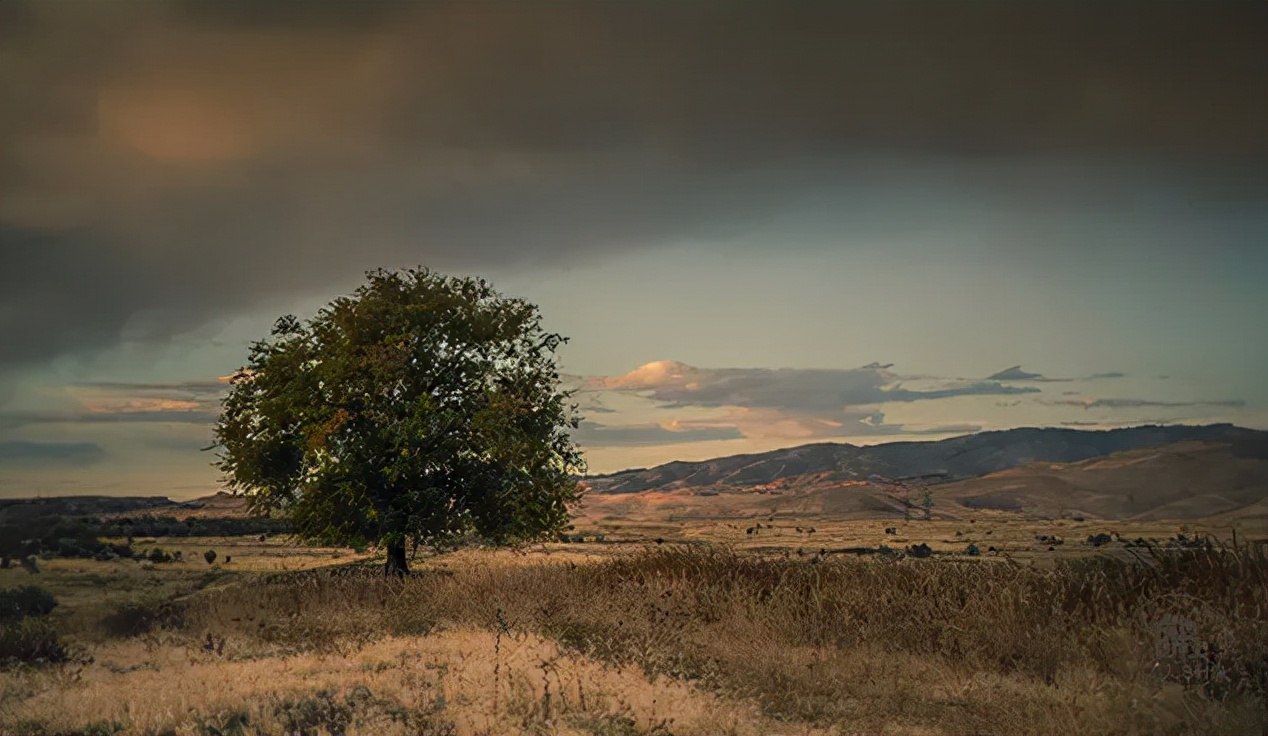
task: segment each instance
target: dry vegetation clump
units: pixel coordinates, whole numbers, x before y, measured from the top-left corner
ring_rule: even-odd
[[[108,637],[132,637],[142,635],[159,628],[177,629],[181,627],[183,606],[178,603],[160,600],[127,601],[119,604],[107,613],[101,616],[97,623],[99,631]]]
[[[0,622],[0,670],[26,665],[63,662],[70,659],[71,655],[55,629],[46,620],[34,618],[25,618]]]
[[[57,631],[45,618],[59,605],[56,598],[46,590],[31,584],[11,589],[0,589],[0,671],[24,666],[65,662],[71,658],[71,653],[63,643]]]
[[[69,683],[51,673],[33,673],[4,690],[0,679],[0,733],[40,735],[83,733],[81,723],[117,724],[121,733],[211,736],[273,734],[360,734],[414,736],[521,734],[703,736],[730,734],[737,736],[828,736],[823,730],[782,724],[763,717],[752,705],[733,702],[666,678],[652,684],[635,670],[617,670],[567,652],[556,643],[526,632],[512,634],[452,628],[439,637],[385,637],[346,656],[309,653],[282,657],[244,657],[227,649],[221,654],[171,644],[154,648],[145,640],[117,641],[97,648],[97,663]]]

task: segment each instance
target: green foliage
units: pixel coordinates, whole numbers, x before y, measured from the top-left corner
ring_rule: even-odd
[[[172,516],[145,514],[133,517],[97,518],[89,516],[68,517],[38,509],[25,509],[11,506],[3,512],[16,517],[0,522],[0,554],[20,560],[31,554],[49,557],[110,559],[114,557],[133,557],[130,546],[104,543],[100,538],[228,536],[287,533],[292,529],[287,520],[263,517],[241,518],[210,518],[181,521]]]
[[[44,616],[49,614],[58,604],[54,596],[47,591],[37,586],[29,585],[16,588],[0,590],[0,622],[20,619],[31,616]]]
[[[290,525],[286,520],[263,517],[239,518],[228,517],[222,518],[190,518],[182,522],[169,515],[154,515],[146,514],[135,517],[125,517],[100,521],[93,530],[100,536],[111,537],[210,537],[286,533],[290,531]]]
[[[0,555],[12,557],[20,557],[37,552],[38,548],[32,549],[30,545],[26,543],[30,538],[31,526],[19,522],[8,521],[0,524]]]
[[[560,383],[554,352],[566,339],[542,330],[537,307],[525,301],[501,296],[483,280],[449,277],[422,268],[400,272],[374,271],[353,296],[336,299],[305,324],[291,315],[278,319],[270,337],[251,346],[248,366],[235,375],[214,434],[222,450],[217,463],[231,487],[247,496],[254,510],[281,511],[304,537],[342,544],[383,543],[400,550],[409,539],[433,542],[472,532],[498,542],[535,538],[562,528],[581,491],[571,475],[585,466],[569,432],[579,421]]]
[[[160,601],[140,602],[126,602],[101,618],[98,623],[99,628],[108,635],[119,637],[128,637],[137,636],[159,628],[178,628],[184,619],[180,606]]]
[[[341,702],[331,690],[320,690],[314,696],[292,700],[283,700],[276,708],[276,713],[286,734],[316,734],[323,730],[329,733],[344,733],[352,722],[353,710],[351,702]]]
[[[16,664],[52,663],[66,661],[69,657],[69,653],[62,644],[56,632],[45,619],[27,616],[17,621],[7,621],[0,625],[0,668],[10,667]]]
[[[242,709],[232,709],[207,717],[198,719],[196,733],[200,736],[248,736],[259,731],[253,729],[249,730],[251,722],[249,711]]]

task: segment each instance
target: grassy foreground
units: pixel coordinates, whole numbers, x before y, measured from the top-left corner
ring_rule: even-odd
[[[64,665],[12,667],[0,675],[0,732],[7,734],[502,734],[1268,734],[1268,561],[1261,550],[1221,548],[1163,552],[1129,563],[1104,558],[1064,561],[1045,569],[1001,560],[774,558],[713,547],[663,546],[585,563],[563,556],[473,550],[431,559],[411,580],[392,581],[361,565],[283,573],[206,576],[208,585],[116,609],[66,611],[60,620],[79,653]],[[1193,634],[1167,635],[1157,624],[1178,615]]]

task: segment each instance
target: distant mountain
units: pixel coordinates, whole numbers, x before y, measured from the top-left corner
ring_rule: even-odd
[[[805,476],[815,476],[817,482],[884,482],[916,479],[924,485],[970,479],[1032,463],[1072,463],[1106,456],[1118,452],[1191,441],[1226,444],[1232,457],[1268,458],[1268,432],[1237,427],[1228,423],[1203,426],[1143,426],[1101,431],[1060,428],[1022,428],[978,433],[934,442],[898,442],[867,446],[838,443],[813,444],[757,454],[738,455],[697,462],[673,462],[648,469],[632,470],[584,479],[587,487],[597,494],[622,494],[685,489],[714,490],[742,489]]]
[[[170,508],[178,505],[167,497],[157,496],[129,497],[119,496],[62,496],[31,498],[0,499],[0,518],[4,518],[8,513],[16,513],[20,510],[24,514],[71,516],[90,515],[144,511],[153,512],[157,510]]]
[[[985,508],[1023,510],[1031,516],[1056,517],[1079,515],[1094,518],[1154,521],[1165,519],[1192,519],[1223,515],[1259,515],[1268,505],[1268,455],[1245,452],[1235,444],[1187,441],[1163,446],[1117,452],[1107,456],[1061,464],[1037,462],[971,479],[937,486],[937,495],[943,506],[955,504],[966,509]]]

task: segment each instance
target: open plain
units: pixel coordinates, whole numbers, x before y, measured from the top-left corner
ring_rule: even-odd
[[[406,581],[384,580],[373,551],[304,547],[285,537],[134,538],[139,557],[154,547],[181,553],[179,562],[57,559],[42,562],[40,572],[0,569],[0,589],[37,583],[59,602],[49,618],[61,638],[60,663],[11,666],[0,674],[0,732],[7,734],[502,734],[763,734],[1262,733],[1268,660],[1268,559],[1229,524],[1031,520],[990,511],[957,520],[798,520],[590,522],[583,512],[569,540],[502,551],[471,545],[439,554],[421,550]],[[1200,656],[1170,655],[1157,637],[1168,615],[1193,621]],[[1189,540],[1210,534],[1218,546],[1174,547],[1177,534]],[[919,543],[932,548],[926,559],[899,552]],[[1116,534],[1103,546],[1087,544],[1086,535]],[[1051,552],[1036,536],[1063,537]],[[1137,537],[1159,541],[1144,547],[1126,546]],[[884,544],[896,554],[863,552]]]

